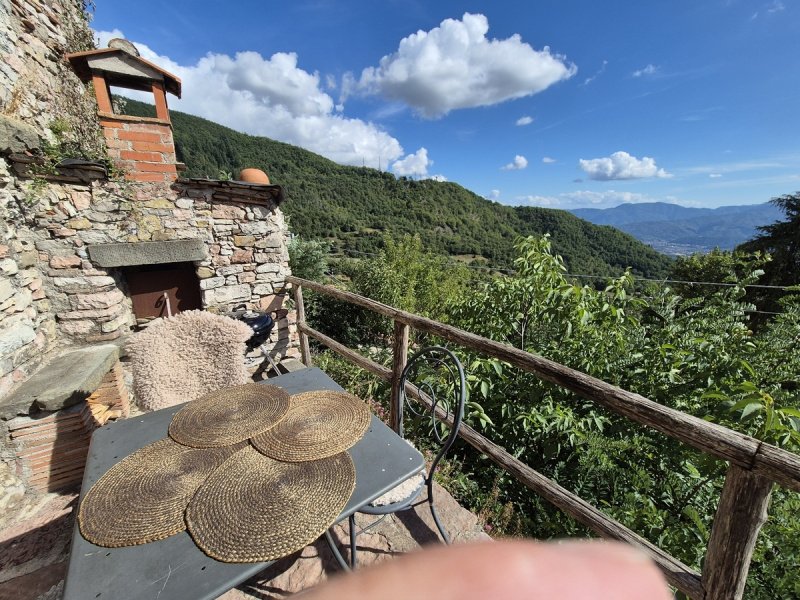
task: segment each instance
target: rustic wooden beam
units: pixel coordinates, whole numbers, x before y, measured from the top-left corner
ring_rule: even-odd
[[[510,473],[524,485],[553,504],[568,515],[582,523],[602,537],[626,542],[638,548],[650,557],[662,571],[669,583],[696,600],[704,599],[704,593],[699,574],[645,539],[603,513],[579,497],[523,463],[467,425],[462,424],[458,435],[476,449],[484,454],[493,462]],[[360,367],[387,381],[393,381],[393,371],[365,357],[306,325],[298,324],[298,328]],[[406,393],[420,401],[430,409],[434,402],[412,384],[406,384]],[[452,417],[436,406],[437,414],[452,426]]]
[[[301,358],[306,367],[312,367],[312,362],[308,338],[300,326],[305,324],[306,320],[304,303],[301,285],[294,285],[294,296],[297,312],[297,322],[299,334],[299,338],[301,353]]]
[[[363,369],[375,375],[386,382],[391,382],[392,378],[392,371],[354,351],[307,325],[298,321],[298,330],[315,339],[344,357]]]
[[[492,442],[469,426],[462,423],[458,435],[470,445],[513,476],[518,481],[571,517],[583,524],[601,537],[625,542],[637,548],[651,558],[660,569],[669,583],[695,600],[701,600],[705,597],[700,574],[617,521],[609,517],[589,503],[514,457],[503,448]],[[432,399],[415,387],[407,384],[406,393],[416,398],[430,410],[433,405]],[[447,414],[442,408],[437,406],[435,410],[440,418],[452,426],[452,416]]]
[[[753,550],[760,530],[767,519],[767,509],[773,485],[770,480],[730,464],[712,528],[712,531],[703,567],[702,580],[707,600],[742,600]]]
[[[170,118],[168,109],[166,96],[163,83],[158,81],[153,81],[151,87],[154,98],[157,118],[169,122]]]
[[[406,365],[408,356],[409,330],[409,326],[396,320],[394,327],[393,362],[392,373],[390,411],[390,425],[395,432],[400,432],[399,413],[399,405],[401,401],[400,386],[399,385],[402,373]]]
[[[559,385],[634,421],[651,427],[690,446],[768,478],[788,488],[800,491],[800,457],[789,452],[763,443],[757,439],[678,411],[545,358],[430,319],[399,310],[376,301],[329,286],[293,277],[287,277],[287,281],[371,310],[417,329],[504,361],[523,370],[533,373],[544,380]]]

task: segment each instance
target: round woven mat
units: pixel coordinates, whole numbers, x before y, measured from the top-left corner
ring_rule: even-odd
[[[167,438],[144,447],[117,463],[93,485],[80,504],[78,519],[81,534],[90,542],[103,547],[117,547],[141,544],[162,539],[186,529],[184,511],[195,492],[211,473],[244,445],[210,449],[195,449],[183,446]]]
[[[351,447],[364,435],[371,421],[371,414],[367,405],[357,397],[346,392],[324,391],[312,391],[291,396],[290,407],[285,418],[274,427],[251,438],[251,443],[262,453],[272,458],[283,461],[294,462],[314,460],[334,455]]]
[[[289,407],[289,394],[282,389],[275,386],[256,383],[223,388],[191,402],[175,414],[169,428],[169,434],[172,439],[183,445],[199,448],[224,446],[243,441],[273,426],[285,416]]]
[[[211,557],[224,562],[263,562],[289,555],[312,542],[331,526],[346,504],[355,486],[355,468],[349,454],[341,453],[323,460],[299,463],[280,462],[264,456],[251,447],[246,447],[235,454],[199,489],[186,510],[187,529],[197,545]]]

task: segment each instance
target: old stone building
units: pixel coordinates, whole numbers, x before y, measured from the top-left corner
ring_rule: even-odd
[[[147,320],[192,308],[224,313],[242,305],[254,310],[278,311],[277,325],[266,348],[274,360],[299,354],[293,311],[289,310],[284,279],[289,274],[286,223],[279,207],[284,198],[281,186],[179,178],[182,167],[176,160],[166,94],[181,95],[180,80],[136,55],[123,41],[115,48],[94,50],[81,3],[75,0],[13,0],[0,3],[0,254],[0,444],[0,460],[18,471],[29,468],[19,463],[8,430],[13,419],[32,416],[43,407],[19,392],[35,374],[40,373],[66,352],[84,346],[117,344]],[[110,85],[152,92],[157,116],[135,117],[115,113],[109,95]],[[49,407],[59,411],[75,398]],[[111,166],[112,177],[107,174],[104,162]]]

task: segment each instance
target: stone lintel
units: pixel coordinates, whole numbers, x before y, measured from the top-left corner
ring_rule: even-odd
[[[87,247],[90,259],[100,267],[114,267],[183,262],[201,261],[207,258],[205,243],[199,239],[184,240],[126,243],[96,244]]]

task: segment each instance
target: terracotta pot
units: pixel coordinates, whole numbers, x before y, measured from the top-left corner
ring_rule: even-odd
[[[240,171],[239,176],[239,180],[247,183],[264,184],[270,184],[270,181],[267,175],[264,171],[254,168],[245,168]]]

